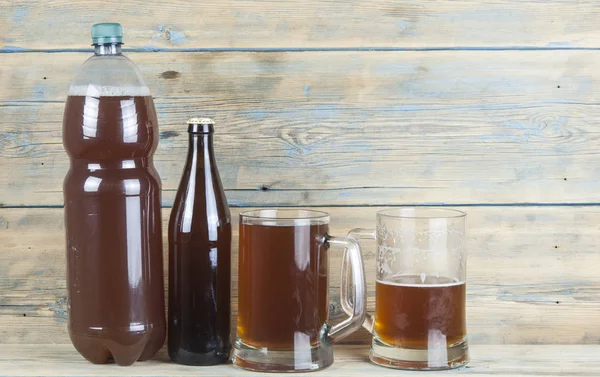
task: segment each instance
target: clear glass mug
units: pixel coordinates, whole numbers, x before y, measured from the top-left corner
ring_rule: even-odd
[[[233,364],[241,368],[257,371],[311,371],[325,368],[333,363],[333,353],[332,344],[361,327],[366,315],[366,298],[364,269],[359,245],[354,239],[333,237],[328,234],[329,215],[323,212],[302,210],[273,210],[246,211],[240,215],[239,250],[239,279],[237,336],[234,345]],[[342,301],[351,301],[356,304],[348,311],[350,317],[332,327],[327,324],[329,309],[328,251],[330,247],[344,249],[345,267],[342,271],[343,280],[353,282],[343,285],[340,293]]]
[[[433,370],[457,368],[469,362],[465,314],[466,286],[465,213],[453,209],[400,207],[378,211],[376,219],[376,229],[355,229],[349,232],[348,237],[356,239],[375,239],[377,244],[376,299],[375,315],[367,317],[363,326],[373,334],[370,358],[375,364],[400,369]],[[346,312],[352,311],[352,302],[343,299],[342,306]],[[344,259],[343,268],[348,264]]]

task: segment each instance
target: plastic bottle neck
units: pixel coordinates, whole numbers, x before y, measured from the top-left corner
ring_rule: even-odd
[[[95,51],[95,55],[98,56],[106,56],[121,55],[122,51],[122,44],[120,43],[108,43],[106,44],[98,44],[94,45]]]

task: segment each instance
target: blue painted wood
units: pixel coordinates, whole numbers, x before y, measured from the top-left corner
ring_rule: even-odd
[[[162,137],[155,161],[164,181],[164,205],[169,206],[180,176],[187,145],[184,123],[188,117],[200,113],[217,119],[217,154],[225,187],[233,206],[341,206],[421,204],[583,204],[600,202],[600,165],[596,154],[600,121],[600,88],[593,84],[599,77],[597,53],[589,51],[483,51],[407,52],[163,53],[139,53],[132,56],[141,68],[155,96]],[[0,92],[0,165],[12,173],[0,179],[0,202],[9,206],[62,205],[61,183],[68,164],[61,143],[62,104],[69,82],[88,53],[26,54],[4,54],[4,73],[0,85],[9,89]]]
[[[226,52],[262,52],[266,53],[287,52],[423,52],[446,51],[599,51],[600,47],[553,46],[543,46],[539,47],[531,46],[465,46],[443,47],[383,47],[379,46],[365,47],[349,47],[345,48],[335,47],[299,48],[263,48],[259,47],[253,48],[166,48],[149,45],[140,47],[128,48],[122,49],[126,53],[163,52],[177,53]],[[65,53],[84,52],[93,53],[92,49],[88,48],[38,49],[32,49],[14,46],[6,46],[0,49],[0,53]]]
[[[142,68],[155,94],[162,138],[157,159],[165,190],[163,206],[170,207],[185,155],[185,118],[199,111],[218,119],[217,150],[222,175],[231,207],[270,206],[311,207],[326,205],[332,214],[332,233],[343,234],[350,228],[372,225],[377,205],[460,206],[469,212],[469,269],[468,314],[470,340],[474,345],[506,343],[599,343],[600,333],[593,319],[599,310],[597,234],[600,199],[600,161],[598,151],[600,112],[597,53],[599,49],[598,1],[441,1],[385,0],[333,2],[241,1],[222,2],[107,0],[100,1],[0,0],[0,208],[0,272],[0,288],[0,342],[69,342],[65,329],[64,262],[61,184],[67,165],[60,134],[63,101],[73,72],[90,53],[88,30],[92,23],[119,16],[125,23],[127,50]],[[545,373],[571,372],[592,358],[586,349],[558,347],[550,355],[539,346],[519,349],[492,348],[473,372],[495,374],[488,366],[501,359],[506,375],[542,367]],[[371,310],[373,301],[374,250],[365,246]],[[365,364],[335,364],[356,374],[376,373]],[[371,337],[362,330],[349,340],[367,343]],[[339,298],[332,294],[332,316],[340,316]],[[341,255],[332,253],[333,265],[339,266]],[[332,286],[339,284],[339,276],[332,274]],[[575,363],[565,365],[565,351]],[[593,376],[598,367],[584,369]]]
[[[470,206],[462,209],[467,212],[467,325],[471,343],[475,347],[486,344],[599,344],[600,330],[594,318],[600,310],[600,281],[597,271],[600,260],[596,247],[600,241],[600,234],[597,230],[600,219],[599,206],[548,206],[528,207]],[[0,340],[11,343],[40,343],[50,338],[57,343],[70,343],[63,318],[66,309],[63,213],[62,209],[36,208],[2,209],[0,213],[0,243],[4,248],[0,255],[0,270],[5,272],[0,279],[0,292],[6,292],[0,303]],[[330,231],[332,235],[345,235],[352,227],[370,228],[375,225],[376,212],[382,208],[361,207],[343,208],[320,207],[331,215]],[[374,308],[377,249],[372,241],[361,242],[368,285],[368,305],[370,312]],[[331,316],[336,319],[342,318],[338,292],[342,251],[330,250]],[[233,314],[237,313],[237,258],[239,213],[246,209],[232,209],[233,241],[232,246]],[[346,341],[368,345],[371,337],[362,329]],[[163,228],[166,232],[170,211],[166,208],[162,212]],[[168,249],[165,243],[165,258]]]
[[[136,0],[86,0],[70,2],[55,0],[0,0],[0,46],[17,46],[23,48],[84,48],[89,44],[89,29],[92,23],[118,20],[124,24],[126,39],[129,46],[157,48],[231,48],[371,47],[447,47],[514,46],[562,48],[567,47],[598,47],[597,20],[600,12],[594,0],[569,1],[562,0],[532,1],[503,0],[491,2],[420,0],[386,0],[327,2],[312,0],[297,2],[274,0],[267,3],[249,0],[192,2],[184,0],[174,0],[166,2],[143,2]]]

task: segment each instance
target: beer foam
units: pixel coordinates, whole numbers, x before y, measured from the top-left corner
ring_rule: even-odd
[[[407,283],[395,281],[383,281],[379,279],[375,281],[380,284],[391,286],[404,287],[429,288],[437,288],[463,285],[466,283],[463,281],[458,281],[457,279],[453,279],[450,282],[446,283],[430,284],[426,283],[422,284],[414,283]]]
[[[126,86],[124,87],[112,86],[82,85],[72,85],[69,89],[69,96],[109,97],[126,96],[151,96],[150,89],[146,86]]]

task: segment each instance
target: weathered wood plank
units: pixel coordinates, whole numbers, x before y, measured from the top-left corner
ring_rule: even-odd
[[[164,2],[97,0],[68,1],[22,0],[15,1],[1,0],[0,5],[0,46],[41,49],[72,48],[84,48],[90,45],[89,28],[94,22],[119,21],[124,24],[127,45],[139,48],[245,48],[262,47],[271,48],[384,47],[469,47],[492,46],[514,47],[518,46],[553,47],[599,47],[600,37],[597,22],[600,12],[594,0],[573,1],[569,0],[528,1],[508,0],[481,2],[470,0],[448,1],[423,0],[417,2],[409,0],[393,0],[326,2],[314,0],[295,2],[277,0],[257,3],[251,0],[237,1],[207,1],[199,2],[179,0]]]
[[[251,110],[258,104],[267,110],[276,110],[290,104],[340,104],[340,111],[353,104],[376,109],[392,105],[399,110],[418,111],[422,105],[437,109],[449,107],[462,109],[481,108],[491,111],[501,109],[505,106],[526,107],[548,104],[594,104],[599,98],[600,89],[592,85],[600,76],[596,68],[600,62],[596,51],[422,51],[390,52],[314,51],[310,52],[192,52],[126,53],[140,68],[155,97],[185,100],[189,104],[204,105],[203,110]],[[24,101],[29,102],[64,101],[71,81],[82,64],[92,54],[86,52],[40,53],[8,54],[3,56],[0,83],[4,89],[0,94],[0,102]]]
[[[596,249],[599,242],[600,207],[474,207],[468,209],[468,297],[467,301],[468,331],[472,344],[595,344],[600,343],[600,330],[595,319],[600,311],[600,278],[597,272],[600,256]],[[0,307],[0,342],[7,343],[69,343],[66,326],[64,239],[62,224],[62,209],[0,209]],[[351,228],[373,226],[377,208],[322,208],[332,214],[332,234],[343,235]],[[342,316],[338,301],[340,251],[331,251],[332,314],[337,320]],[[369,309],[373,311],[374,299],[375,253],[372,244],[365,243],[363,251],[369,283]],[[237,312],[237,214],[241,211],[235,208],[233,274],[234,278],[233,311]],[[346,340],[355,343],[367,343],[370,338],[366,330],[361,330]],[[166,208],[162,213],[165,226],[168,213]]]
[[[114,365],[94,365],[83,360],[70,345],[42,344],[31,344],[27,345],[0,345],[0,373],[9,376],[125,376],[196,376],[200,373],[204,376],[249,376],[249,372],[226,365],[198,368],[169,363],[166,352],[162,351],[151,361],[137,363],[130,367],[125,368]],[[467,367],[453,371],[451,375],[508,376],[596,376],[600,367],[600,345],[480,345],[470,348],[471,361]],[[308,374],[300,374],[296,376],[337,376],[341,377],[356,376],[409,376],[437,377],[441,372],[400,372],[396,370],[379,367],[367,362],[368,349],[367,345],[357,346],[335,346],[335,363],[325,370]]]
[[[596,52],[438,52],[375,53],[317,52],[291,53],[133,53],[156,96],[162,137],[156,160],[165,188],[165,205],[169,205],[176,189],[186,152],[185,119],[200,112],[217,120],[217,154],[225,187],[232,205],[374,205],[416,203],[598,203],[599,174],[598,133],[600,88],[592,83],[600,79]],[[68,163],[61,144],[62,102],[73,74],[88,54],[76,53],[46,54],[4,54],[0,76],[0,136],[0,186],[0,202],[6,206],[62,204],[61,184]]]

